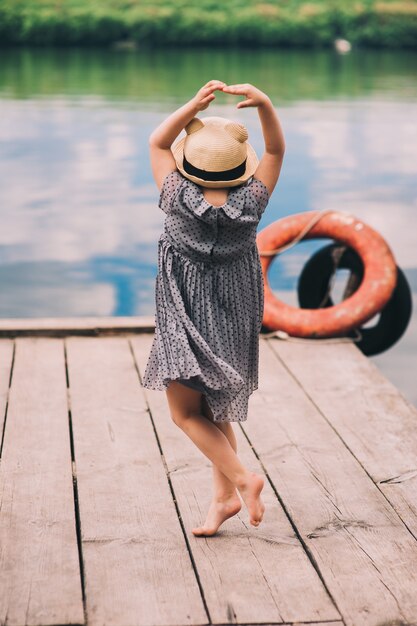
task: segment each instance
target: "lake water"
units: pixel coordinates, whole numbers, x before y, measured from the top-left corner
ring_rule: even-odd
[[[417,244],[417,96],[416,53],[354,50],[344,57],[333,51],[279,51],[199,50],[195,51],[37,50],[0,51],[0,290],[0,317],[153,315],[158,237],[162,230],[164,215],[157,205],[158,191],[151,174],[147,142],[150,132],[172,111],[194,95],[212,77],[230,83],[250,82],[267,92],[274,102],[284,129],[287,147],[280,179],[258,229],[288,214],[310,210],[336,209],[350,212],[384,235],[414,292],[413,319],[400,341],[389,350],[370,359],[417,405],[416,367],[417,343]],[[300,271],[311,254],[329,240],[303,242],[275,260],[269,279],[276,294],[289,303],[296,304],[295,288]],[[250,140],[260,156],[263,143],[256,109],[235,109],[237,99],[218,92],[215,102],[200,115],[222,115],[246,124]]]

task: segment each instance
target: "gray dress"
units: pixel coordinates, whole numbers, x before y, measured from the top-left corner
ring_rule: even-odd
[[[155,287],[155,332],[143,380],[143,387],[150,389],[165,390],[170,381],[174,380],[203,393],[212,412],[214,421],[243,421],[247,419],[248,401],[250,394],[258,388],[259,332],[262,324],[264,300],[264,284],[256,241],[257,225],[269,200],[268,190],[260,180],[253,178],[242,185],[229,189],[227,202],[219,208],[205,200],[201,187],[174,170],[164,180],[158,205],[166,214],[163,231],[158,240],[158,270]]]

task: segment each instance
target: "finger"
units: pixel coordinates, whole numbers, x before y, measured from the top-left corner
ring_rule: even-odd
[[[244,87],[234,86],[230,86],[223,88],[224,93],[225,92],[234,94],[239,95],[245,95],[246,91],[247,91]]]
[[[206,97],[201,100],[201,104],[207,104],[216,98],[217,97],[213,94],[210,95]]]
[[[221,85],[212,85],[212,86],[207,88],[203,88],[203,95],[204,97],[209,94],[214,92],[216,90],[222,90],[223,86]]]
[[[243,108],[248,107],[253,105],[253,100],[251,99],[247,99],[247,100],[240,102],[237,104],[237,108]]]
[[[211,88],[223,89],[226,85],[226,83],[219,81],[218,81],[212,84]]]
[[[248,84],[234,84],[232,85],[227,85],[228,88],[237,89],[247,89],[251,86]]]
[[[203,86],[207,88],[210,87],[211,87],[215,85],[225,85],[227,84],[222,81],[218,80],[212,80],[205,84],[207,85]]]

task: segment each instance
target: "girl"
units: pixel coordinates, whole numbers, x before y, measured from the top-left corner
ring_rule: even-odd
[[[153,131],[149,139],[151,166],[156,183],[161,192],[158,206],[166,213],[163,232],[158,241],[158,272],[155,291],[155,333],[143,381],[145,388],[165,390],[172,419],[212,462],[213,480],[213,498],[204,524],[191,530],[196,535],[213,535],[223,522],[241,509],[240,495],[248,510],[250,523],[257,528],[266,510],[260,495],[264,485],[263,477],[247,469],[238,459],[235,434],[231,422],[247,420],[248,398],[258,386],[258,352],[263,313],[263,279],[256,241],[256,228],[279,177],[285,148],[282,129],[269,97],[251,84],[228,85],[218,80],[211,80],[188,102],[172,114]],[[260,161],[249,142],[247,130],[242,124],[219,117],[197,118],[196,114],[207,108],[214,99],[216,90],[247,98],[237,104],[237,108],[257,107],[266,149]],[[174,141],[184,128],[187,134],[171,148]]]

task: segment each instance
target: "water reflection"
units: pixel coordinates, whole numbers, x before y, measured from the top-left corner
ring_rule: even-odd
[[[169,112],[193,95],[201,83],[214,77],[230,82],[253,82],[266,90],[276,102],[285,131],[287,150],[280,180],[259,228],[287,214],[314,209],[337,209],[349,211],[369,224],[385,237],[417,294],[417,250],[415,245],[417,150],[416,134],[417,84],[412,68],[413,53],[367,52],[340,57],[332,52],[259,51],[255,53],[237,52],[148,53],[122,54],[109,51],[44,51],[15,50],[1,53],[0,94],[1,187],[0,192],[0,259],[0,317],[114,315],[153,315],[157,238],[162,229],[164,214],[157,207],[158,193],[149,168],[147,139],[151,131]],[[374,358],[381,368],[417,405],[417,393],[411,380],[417,345],[416,313],[405,337],[387,353]],[[293,299],[296,280],[308,255],[328,241],[306,242],[287,252],[273,265],[270,276],[273,288],[289,302]],[[263,143],[256,110],[236,110],[232,97],[220,94],[209,112],[241,121],[248,127],[251,142],[260,155]]]
[[[55,97],[60,95],[77,100],[83,96],[134,103],[148,104],[153,108],[164,103],[170,104],[191,97],[202,82],[216,77],[229,83],[248,82],[264,87],[275,101],[297,102],[301,100],[324,100],[337,98],[380,97],[398,100],[415,99],[417,92],[415,77],[415,53],[411,50],[398,51],[380,50],[376,51],[356,50],[344,57],[331,50],[272,50],[231,49],[223,51],[219,49],[201,48],[194,50],[141,50],[134,52],[97,49],[44,49],[0,50],[0,94],[12,98]]]

